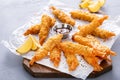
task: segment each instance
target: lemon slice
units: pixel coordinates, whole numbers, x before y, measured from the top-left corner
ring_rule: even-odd
[[[81,0],[83,2],[86,0]]]
[[[91,12],[98,12],[99,11],[101,7],[101,3],[98,1],[95,2],[88,6],[88,10]]]
[[[87,8],[89,6],[90,0],[84,0],[79,6],[82,8]]]
[[[36,38],[31,35],[29,35],[32,40],[32,45],[31,49],[34,50],[39,49],[37,48],[41,46],[40,45],[38,41],[37,42]]]
[[[29,36],[25,42],[19,47],[18,47],[16,51],[21,54],[24,54],[31,50],[33,41],[32,40],[30,36]]]
[[[91,0],[89,3],[89,5],[94,4],[94,1]]]
[[[105,4],[106,0],[99,0],[101,8],[104,4]]]

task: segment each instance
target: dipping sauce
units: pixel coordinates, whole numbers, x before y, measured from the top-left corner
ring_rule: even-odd
[[[68,24],[57,24],[59,25],[55,25],[53,28],[53,32],[54,31],[57,33],[63,34],[63,39],[65,39],[69,37],[69,34],[72,29],[72,28],[73,27]]]

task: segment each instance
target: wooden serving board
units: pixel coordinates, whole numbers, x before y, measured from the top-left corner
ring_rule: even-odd
[[[36,77],[47,78],[75,78],[73,76],[60,72],[56,70],[50,68],[36,63],[32,66],[29,66],[29,60],[24,58],[23,61],[23,66],[27,72],[28,71],[32,76]],[[94,78],[99,76],[111,70],[112,68],[112,63],[110,62],[102,61],[100,65],[103,67],[103,70],[99,72],[93,72],[87,77],[90,78]]]

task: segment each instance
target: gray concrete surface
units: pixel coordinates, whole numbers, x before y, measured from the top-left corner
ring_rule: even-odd
[[[24,24],[31,19],[29,18],[35,14],[33,13],[35,13],[41,10],[43,7],[40,6],[46,6],[49,0],[0,0],[0,41],[3,40],[7,40],[9,39],[9,35],[16,29]],[[32,77],[30,74],[25,71],[22,65],[22,57],[17,56],[13,54],[6,48],[2,45],[0,43],[0,80],[59,80],[63,79],[68,80],[78,80],[80,79],[70,78],[36,78]],[[117,54],[117,56],[112,58],[113,62],[113,67],[112,71],[109,72],[103,75],[98,77],[99,78],[91,79],[87,79],[90,80],[120,80],[120,37],[119,37],[114,44],[112,48],[112,50],[116,52]],[[120,15],[120,0],[107,0],[106,4],[105,5],[102,9],[105,13],[113,17]],[[67,4],[68,0],[60,0]],[[71,5],[70,3],[69,5]]]

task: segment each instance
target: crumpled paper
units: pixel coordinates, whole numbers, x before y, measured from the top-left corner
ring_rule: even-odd
[[[54,6],[62,10],[67,13],[72,10],[74,10],[75,6],[71,7],[69,6],[71,5],[67,5],[57,0],[51,0],[48,5],[49,6],[47,6],[41,11],[37,13],[38,14],[34,16],[31,21],[20,27],[14,31],[13,32],[10,36],[9,40],[3,40],[2,43],[7,48],[13,53],[17,55],[21,56],[25,58],[30,59],[33,57],[34,53],[35,52],[31,51],[24,55],[18,55],[20,54],[16,52],[17,47],[22,44],[25,40],[26,38],[23,34],[30,26],[40,22],[41,15],[43,14],[47,14],[51,16],[54,16],[51,13],[51,11],[49,9],[50,6]],[[60,54],[62,54],[60,63],[58,68],[54,67],[52,62],[50,61],[48,57],[45,58],[39,61],[36,62],[39,64],[41,64],[54,69],[59,71],[65,73],[69,74],[77,78],[86,79],[89,74],[93,71],[93,67],[86,62],[81,56],[77,56],[78,60],[79,60],[80,64],[76,69],[77,70],[71,71],[68,70],[68,65],[67,65],[65,57],[64,58],[63,53]],[[99,39],[103,45],[105,45],[109,47],[110,49],[117,38],[120,32],[120,28],[116,23],[117,20],[118,22],[118,19],[112,19],[114,20],[109,20],[105,21],[101,27],[102,28],[107,29],[105,30],[113,31],[116,35],[116,36],[104,42],[102,39]],[[83,21],[77,21],[77,22],[75,26],[75,27],[70,34],[71,35],[77,31],[76,28],[77,30],[77,25],[81,24],[85,24],[85,22]],[[53,34],[55,33],[51,30],[50,29],[50,33],[48,37],[55,35]],[[56,24],[61,22],[57,21]],[[77,3],[78,0],[76,0]],[[74,0],[75,5],[76,4]],[[37,35],[36,37],[38,38]]]

